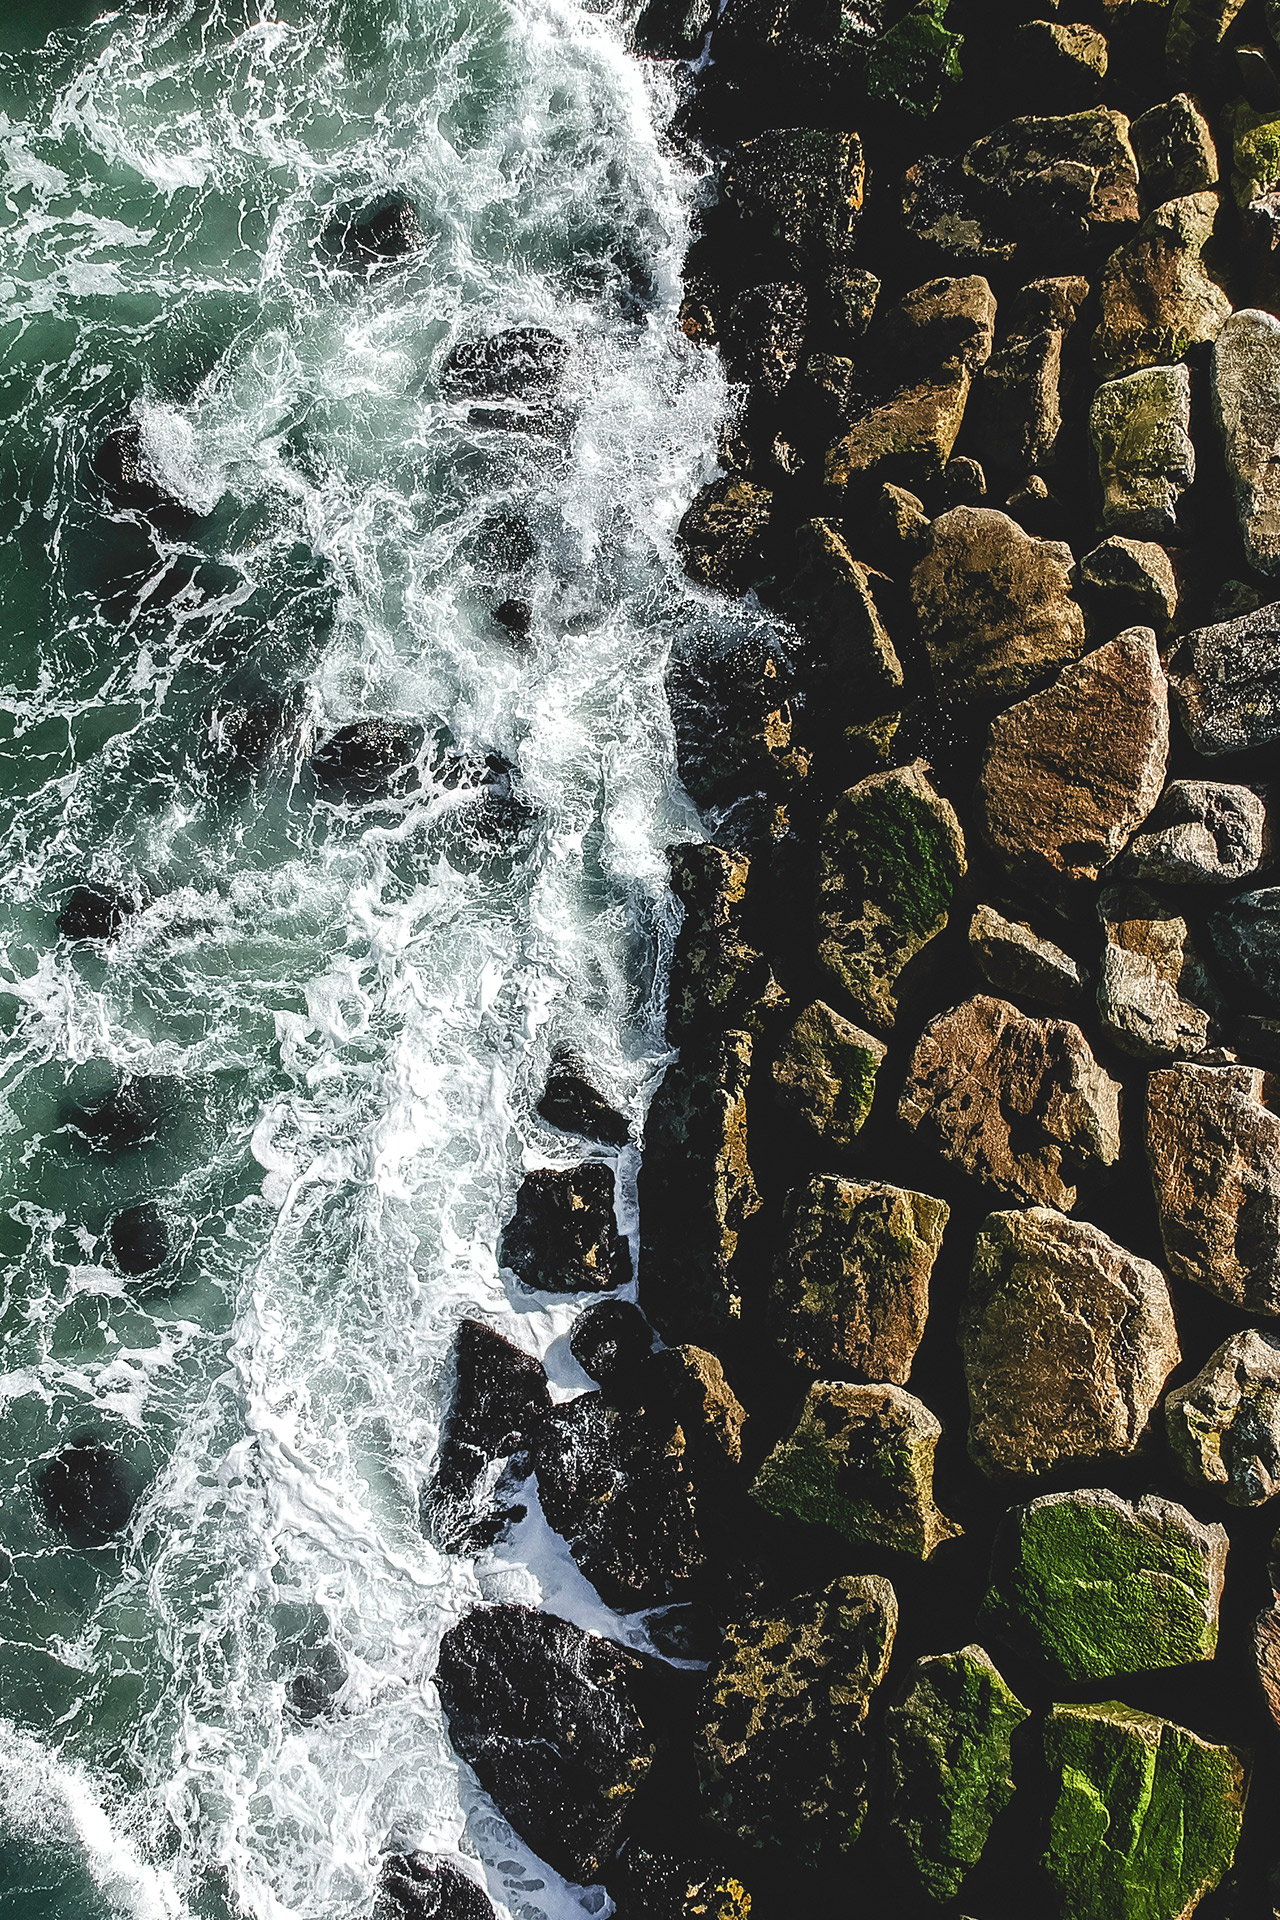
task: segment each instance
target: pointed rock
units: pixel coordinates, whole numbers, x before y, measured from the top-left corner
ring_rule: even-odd
[[[1280,403],[1280,319],[1261,309],[1246,309],[1232,315],[1217,336],[1213,362],[1213,403],[1242,538],[1250,563],[1264,573],[1280,572]]]
[[[1192,346],[1217,339],[1233,310],[1229,298],[1209,274],[1202,255],[1212,241],[1219,206],[1216,192],[1186,195],[1157,207],[1143,222],[1135,238],[1110,258],[1100,281],[1101,318],[1093,338],[1093,364],[1100,379],[1113,379],[1145,367],[1166,366],[1181,359]]]
[[[877,1071],[887,1052],[885,1045],[818,1000],[803,1011],[783,1042],[771,1070],[777,1104],[790,1123],[809,1135],[817,1148],[842,1155],[851,1145],[871,1111]]]
[[[1013,922],[988,905],[980,905],[975,912],[968,933],[970,955],[987,984],[1000,996],[1014,994],[1060,1007],[1071,1007],[1080,999],[1084,978],[1076,961],[1056,944],[1037,934],[1027,922]]]

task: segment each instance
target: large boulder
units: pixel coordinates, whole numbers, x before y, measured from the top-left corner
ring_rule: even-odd
[[[1235,896],[1210,916],[1207,929],[1214,958],[1244,1011],[1276,1017],[1280,1012],[1280,888],[1274,886]]]
[[[1212,242],[1219,207],[1216,192],[1189,194],[1159,206],[1144,220],[1135,238],[1110,258],[1100,281],[1101,316],[1093,338],[1093,360],[1098,377],[1112,379],[1146,367],[1172,365],[1194,346],[1217,339],[1232,311],[1230,299],[1210,275],[1202,255]]]
[[[101,1547],[126,1528],[145,1488],[140,1472],[98,1434],[87,1430],[73,1434],[66,1444],[40,1466],[33,1477],[35,1489],[46,1523],[78,1548]]]
[[[612,1167],[600,1162],[590,1162],[571,1169],[538,1169],[527,1174],[518,1191],[514,1214],[504,1228],[498,1245],[498,1263],[516,1274],[524,1286],[534,1290],[560,1293],[605,1291],[627,1283],[632,1277],[631,1253],[626,1238],[618,1232],[615,1213],[615,1177]]]
[[[1246,0],[1173,0],[1166,39],[1166,63],[1171,74],[1193,85],[1201,85],[1206,74],[1213,74],[1215,56]]]
[[[61,935],[74,940],[90,939],[104,942],[114,940],[122,930],[128,917],[138,910],[139,899],[117,888],[100,883],[74,887],[58,914],[57,923]]]
[[[1049,247],[1071,265],[1083,249],[1094,243],[1115,243],[1139,217],[1137,166],[1128,136],[1129,123],[1124,115],[1106,107],[1069,115],[1013,119],[972,144],[963,156],[965,182],[998,230],[1034,248]]]
[[[980,275],[938,278],[909,291],[894,307],[882,309],[869,331],[860,355],[881,388],[898,391],[932,376],[940,367],[957,360],[972,374],[979,372],[989,359],[993,344],[996,302],[988,281]]]
[[[897,1010],[896,984],[905,965],[945,927],[958,882],[966,870],[963,834],[954,808],[933,789],[923,760],[868,778],[844,793],[823,825],[820,845],[818,877],[819,960],[836,984],[859,1006],[873,1027],[892,1028]]]
[[[851,1378],[905,1385],[924,1330],[929,1301],[929,1280],[949,1214],[946,1202],[893,1186],[818,1175],[787,1196],[783,1219],[783,1240],[773,1276],[773,1316],[777,1342],[790,1359],[824,1378]]]
[[[364,208],[338,215],[326,227],[322,240],[322,248],[336,264],[345,270],[370,273],[404,256],[421,250],[426,242],[415,203],[402,193],[391,192]]]
[[[1276,450],[1280,440],[1280,319],[1261,309],[1247,309],[1234,314],[1219,332],[1213,365],[1213,401],[1242,539],[1250,564],[1267,574],[1280,570],[1280,461]]]
[[[1087,281],[1077,276],[1042,279],[1027,284],[1016,297],[1006,334],[988,362],[975,397],[977,416],[975,449],[988,467],[1020,476],[1037,471],[1054,458],[1062,425],[1061,391],[1062,357],[1066,337],[1089,290]]]
[[[1172,781],[1141,831],[1131,840],[1117,870],[1127,876],[1166,885],[1223,886],[1235,884],[1252,876],[1268,857],[1270,840],[1265,803],[1255,790],[1246,786],[1199,780]]]
[[[1203,1054],[1211,1043],[1212,1013],[1217,999],[1197,955],[1186,920],[1144,889],[1130,885],[1105,888],[1097,903],[1105,941],[1097,993],[1098,1013],[1110,1037],[1125,1051],[1150,1061]]]
[[[1096,879],[1149,815],[1162,790],[1169,745],[1168,690],[1152,630],[1132,629],[1062,670],[1051,686],[998,715],[992,725],[981,777],[980,797],[988,840],[1011,874],[1041,891],[1060,890],[1063,884]]]
[[[722,336],[722,349],[731,379],[745,383],[753,392],[769,400],[776,400],[795,374],[802,355],[808,322],[808,296],[803,283],[769,282],[745,289],[735,300],[726,318]]]
[[[862,147],[858,134],[811,127],[774,128],[729,149],[720,184],[722,198],[763,236],[801,253],[807,261],[844,259],[852,247],[862,206],[865,171]]]
[[[788,1123],[809,1137],[812,1146],[822,1153],[841,1155],[848,1151],[872,1109],[877,1071],[887,1052],[884,1043],[855,1025],[821,1001],[815,1001],[800,1014],[781,1044],[770,1071],[776,1099]]]
[[[1196,456],[1191,434],[1191,380],[1188,366],[1152,365],[1104,382],[1096,391],[1090,413],[1090,432],[1097,465],[1103,530],[1157,542],[1177,537],[1179,501],[1196,476]]]
[[[1110,1165],[1120,1156],[1119,1087],[1097,1063],[1080,1028],[1070,1021],[1034,1019],[1003,1000],[979,996],[937,1017],[925,1030],[913,1056],[899,1106],[900,1119],[948,1160],[1009,1197],[1067,1209],[1075,1204],[1077,1179],[1090,1164]]]
[[[1114,535],[1101,542],[1081,559],[1076,570],[1077,591],[1108,632],[1135,626],[1151,627],[1160,637],[1166,634],[1177,610],[1179,599],[1178,582],[1167,551],[1157,543]]]
[[[645,1658],[556,1617],[521,1605],[476,1607],[443,1636],[435,1678],[453,1745],[502,1813],[539,1856],[569,1880],[583,1885],[598,1882],[618,1848],[635,1794],[651,1768],[656,1744],[640,1714],[647,1692]]]
[[[1174,1274],[1253,1314],[1280,1315],[1280,1118],[1264,1104],[1264,1073],[1239,1064],[1219,1067],[1179,1064],[1151,1074],[1147,1094],[1147,1147],[1166,1257]]]
[[[1190,94],[1181,93],[1148,109],[1130,124],[1130,141],[1138,162],[1141,187],[1146,204],[1153,208],[1182,196],[1199,194],[1217,186],[1219,178],[1219,161],[1209,124]]]
[[[684,909],[684,919],[675,945],[668,990],[668,1029],[675,1043],[706,1030],[708,1023],[749,1027],[756,1021],[761,1003],[769,998],[770,976],[766,960],[744,934],[751,864],[747,856],[707,843],[691,843],[671,848],[668,857],[672,888]]]
[[[858,506],[872,491],[875,480],[921,486],[936,478],[949,461],[964,419],[972,377],[962,360],[955,359],[869,410],[829,447],[824,463],[824,485],[832,498],[832,511]]]
[[[803,1594],[728,1626],[719,1656],[709,1671],[695,1738],[704,1802],[713,1819],[747,1845],[781,1847],[805,1865],[849,1853],[861,1830],[868,1798],[868,1756],[863,1728],[872,1695],[886,1673],[897,1624],[897,1601],[891,1584],[881,1577],[845,1575],[820,1592]]]
[[[1023,1654],[1032,1653],[1074,1684],[1212,1659],[1218,1642],[1219,1609],[1229,1542],[1224,1527],[1203,1525],[1181,1506],[1151,1494],[1132,1504],[1104,1488],[1045,1495],[1011,1511],[996,1538],[990,1586],[981,1610],[984,1625]]]
[[[574,1359],[597,1385],[610,1387],[633,1376],[638,1366],[652,1351],[654,1334],[639,1308],[631,1301],[609,1298],[595,1303],[575,1319],[568,1339]]]
[[[1157,1267],[1124,1250],[1095,1227],[1043,1207],[989,1215],[977,1237],[959,1328],[970,1406],[969,1453],[986,1475],[1029,1475],[1130,1453],[1141,1442],[1168,1375],[1179,1362],[1180,1352],[1167,1282]]]
[[[801,525],[795,537],[796,569],[785,594],[784,607],[818,657],[814,663],[822,677],[822,699],[839,729],[865,725],[868,717],[886,714],[902,704],[903,670],[880,613],[874,589],[885,582],[854,558],[840,529],[830,520],[815,518]]]
[[[496,1539],[507,1524],[525,1511],[510,1499],[510,1488],[530,1473],[538,1431],[551,1406],[545,1371],[537,1360],[483,1322],[465,1319],[459,1326],[454,1342],[452,1396],[442,1429],[436,1470],[422,1497],[422,1520],[436,1540],[451,1551],[473,1550]]]
[[[930,1557],[939,1544],[963,1531],[937,1509],[932,1492],[934,1454],[942,1431],[939,1421],[919,1400],[896,1386],[816,1382],[810,1387],[795,1428],[777,1444],[762,1465],[751,1492],[769,1513],[828,1528],[855,1545],[891,1548],[922,1560]]]
[[[1170,659],[1169,679],[1179,719],[1197,753],[1211,757],[1272,745],[1280,736],[1280,601],[1185,634]]]
[[[773,512],[772,491],[738,474],[728,474],[708,484],[691,503],[680,523],[677,538],[683,553],[686,572],[699,584],[733,595],[743,592],[762,571]]]
[[[1280,1338],[1249,1328],[1221,1344],[1198,1375],[1166,1396],[1165,1415],[1170,1445],[1189,1483],[1198,1491],[1218,1491],[1234,1507],[1252,1507],[1270,1500],[1280,1489]]]

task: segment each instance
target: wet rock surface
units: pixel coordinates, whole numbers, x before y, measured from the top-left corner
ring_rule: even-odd
[[[366,801],[380,799],[403,789],[422,744],[422,729],[390,719],[368,719],[352,723],[328,736],[313,754],[311,764],[321,791],[332,799]]]
[[[1254,1313],[1280,1315],[1280,1118],[1263,1103],[1264,1076],[1261,1070],[1238,1065],[1214,1067],[1180,1064],[1152,1074],[1147,1089],[1147,1148],[1167,1260],[1173,1274]]]
[[[572,1051],[562,1050],[553,1058],[546,1086],[537,1108],[540,1117],[559,1130],[607,1145],[626,1146],[631,1136],[626,1121],[599,1092],[591,1082],[582,1061]]]
[[[525,1286],[535,1291],[586,1292],[609,1290],[632,1279],[630,1246],[617,1229],[614,1206],[615,1180],[612,1168],[596,1161],[573,1169],[541,1169],[527,1174],[519,1190],[514,1216],[503,1231],[498,1250],[499,1264],[510,1268]]]
[[[526,1510],[511,1499],[511,1489],[531,1471],[536,1440],[551,1403],[544,1369],[537,1360],[483,1322],[465,1319],[458,1328],[453,1350],[454,1388],[443,1427],[435,1474],[422,1495],[422,1518],[428,1530],[447,1549],[458,1551],[489,1543]]]
[[[495,1911],[482,1886],[448,1856],[423,1853],[392,1855],[384,1862],[379,1878],[379,1903],[375,1920],[490,1920]]]

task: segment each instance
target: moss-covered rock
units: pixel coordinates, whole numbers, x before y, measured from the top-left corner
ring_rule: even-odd
[[[1145,540],[1164,541],[1176,535],[1179,500],[1196,476],[1196,457],[1191,435],[1191,373],[1185,365],[1148,366],[1100,385],[1094,399],[1089,421],[1102,497],[1101,527],[1106,531],[1129,534]]]
[[[989,1630],[1024,1652],[1033,1651],[1071,1681],[1107,1679],[1115,1675],[1212,1659],[1217,1645],[1219,1608],[1228,1544],[1224,1528],[1199,1524],[1183,1507],[1150,1494],[1134,1505],[1105,1489],[1045,1495],[1009,1514],[997,1539],[992,1580],[981,1615]]]
[[[949,1654],[918,1659],[901,1695],[885,1717],[890,1789],[889,1820],[895,1847],[910,1876],[929,1897],[940,1902],[954,1898],[981,1857],[993,1823],[1013,1796],[1011,1737],[1028,1715],[981,1646],[971,1645]]]
[[[820,1149],[840,1154],[849,1149],[871,1110],[877,1072],[887,1050],[883,1042],[854,1025],[823,1002],[815,1001],[801,1013],[783,1042],[771,1070],[777,1102],[789,1121],[805,1131]]]
[[[1208,191],[1171,200],[1150,213],[1131,242],[1112,256],[1103,273],[1100,289],[1102,313],[1092,344],[1096,372],[1105,379],[1180,360],[1192,346],[1215,339],[1232,310],[1232,302],[1210,275],[1203,256],[1213,239],[1218,212],[1218,194]]]
[[[970,370],[957,358],[926,378],[904,389],[865,414],[826,453],[823,482],[832,498],[833,512],[860,502],[871,490],[872,481],[899,481],[909,486],[923,485],[937,478],[951,456],[963,422],[971,384]]]
[[[1245,1758],[1230,1747],[1210,1743],[1189,1730],[1115,1701],[1094,1705],[1058,1705],[1051,1711],[1045,1727],[1045,1756],[1055,1784],[1055,1800],[1044,1866],[1058,1893],[1062,1920],[1185,1920],[1230,1867],[1239,1837],[1248,1778]]]
[[[795,1429],[777,1444],[760,1469],[751,1492],[769,1513],[828,1527],[848,1541],[891,1548],[926,1560],[941,1542],[963,1531],[939,1511],[932,1497],[933,1456],[942,1430],[935,1416],[918,1399],[892,1385],[855,1386],[817,1381],[809,1390]]]
[[[676,1044],[705,1028],[709,1022],[754,1030],[763,1014],[781,997],[764,956],[743,936],[751,865],[746,856],[706,843],[689,843],[668,850],[672,887],[686,912],[672,962],[668,1000],[668,1029]]]
[[[922,0],[874,41],[867,55],[866,88],[872,99],[886,101],[916,115],[927,116],[937,111],[945,87],[963,77],[959,58],[964,36],[948,29],[947,22],[949,0]]]

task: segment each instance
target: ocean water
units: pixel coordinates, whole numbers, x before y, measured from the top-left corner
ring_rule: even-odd
[[[527,1598],[638,1645],[642,1627],[608,1616],[536,1512],[477,1562],[438,1554],[418,1527],[418,1491],[433,1462],[455,1323],[477,1313],[547,1359],[558,1393],[583,1390],[563,1335],[580,1304],[521,1295],[493,1253],[524,1169],[584,1154],[534,1115],[553,1049],[574,1044],[640,1133],[664,1059],[661,992],[675,920],[661,849],[697,828],[677,779],[663,663],[720,617],[681,577],[672,537],[685,501],[709,471],[723,377],[674,327],[678,268],[701,180],[660,137],[672,79],[631,59],[621,13],[566,0],[159,0],[106,12],[76,0],[9,0],[0,22],[0,999],[3,1026],[0,1413],[0,1913],[29,1920],[352,1919],[370,1914],[382,1850],[414,1845],[459,1852],[508,1916],[604,1913],[603,1892],[568,1888],[534,1860],[453,1758],[431,1682],[440,1635],[480,1597]],[[561,421],[546,435],[477,424],[439,389],[440,362],[454,342],[533,323],[571,342]],[[103,1433],[145,1476],[146,1494],[119,1542],[77,1550],[46,1528],[32,1491],[38,1465],[82,1428]],[[426,730],[417,782],[393,804],[336,804],[318,792],[306,762],[322,733],[366,714],[413,720]],[[105,506],[88,464],[105,431],[130,418],[190,521],[161,530]],[[316,244],[330,220],[391,190],[413,197],[423,248],[371,275],[340,271]],[[122,1073],[166,1076],[172,1101],[155,1143],[115,1153],[89,1148],[67,1115]],[[119,1207],[153,1197],[179,1222],[181,1249],[154,1287],[116,1272],[103,1234]],[[147,900],[109,947],[59,937],[57,909],[86,877],[121,884]],[[495,835],[441,771],[451,755],[504,757],[526,811]],[[266,701],[282,712],[280,746],[256,769],[226,754],[226,710]],[[289,1681],[307,1667],[340,1680],[333,1711],[306,1722],[290,1706]],[[513,577],[492,552],[494,515],[525,518],[533,551]],[[534,608],[530,648],[515,651],[490,612],[514,593]],[[633,1227],[636,1150],[617,1153],[622,1224]]]

